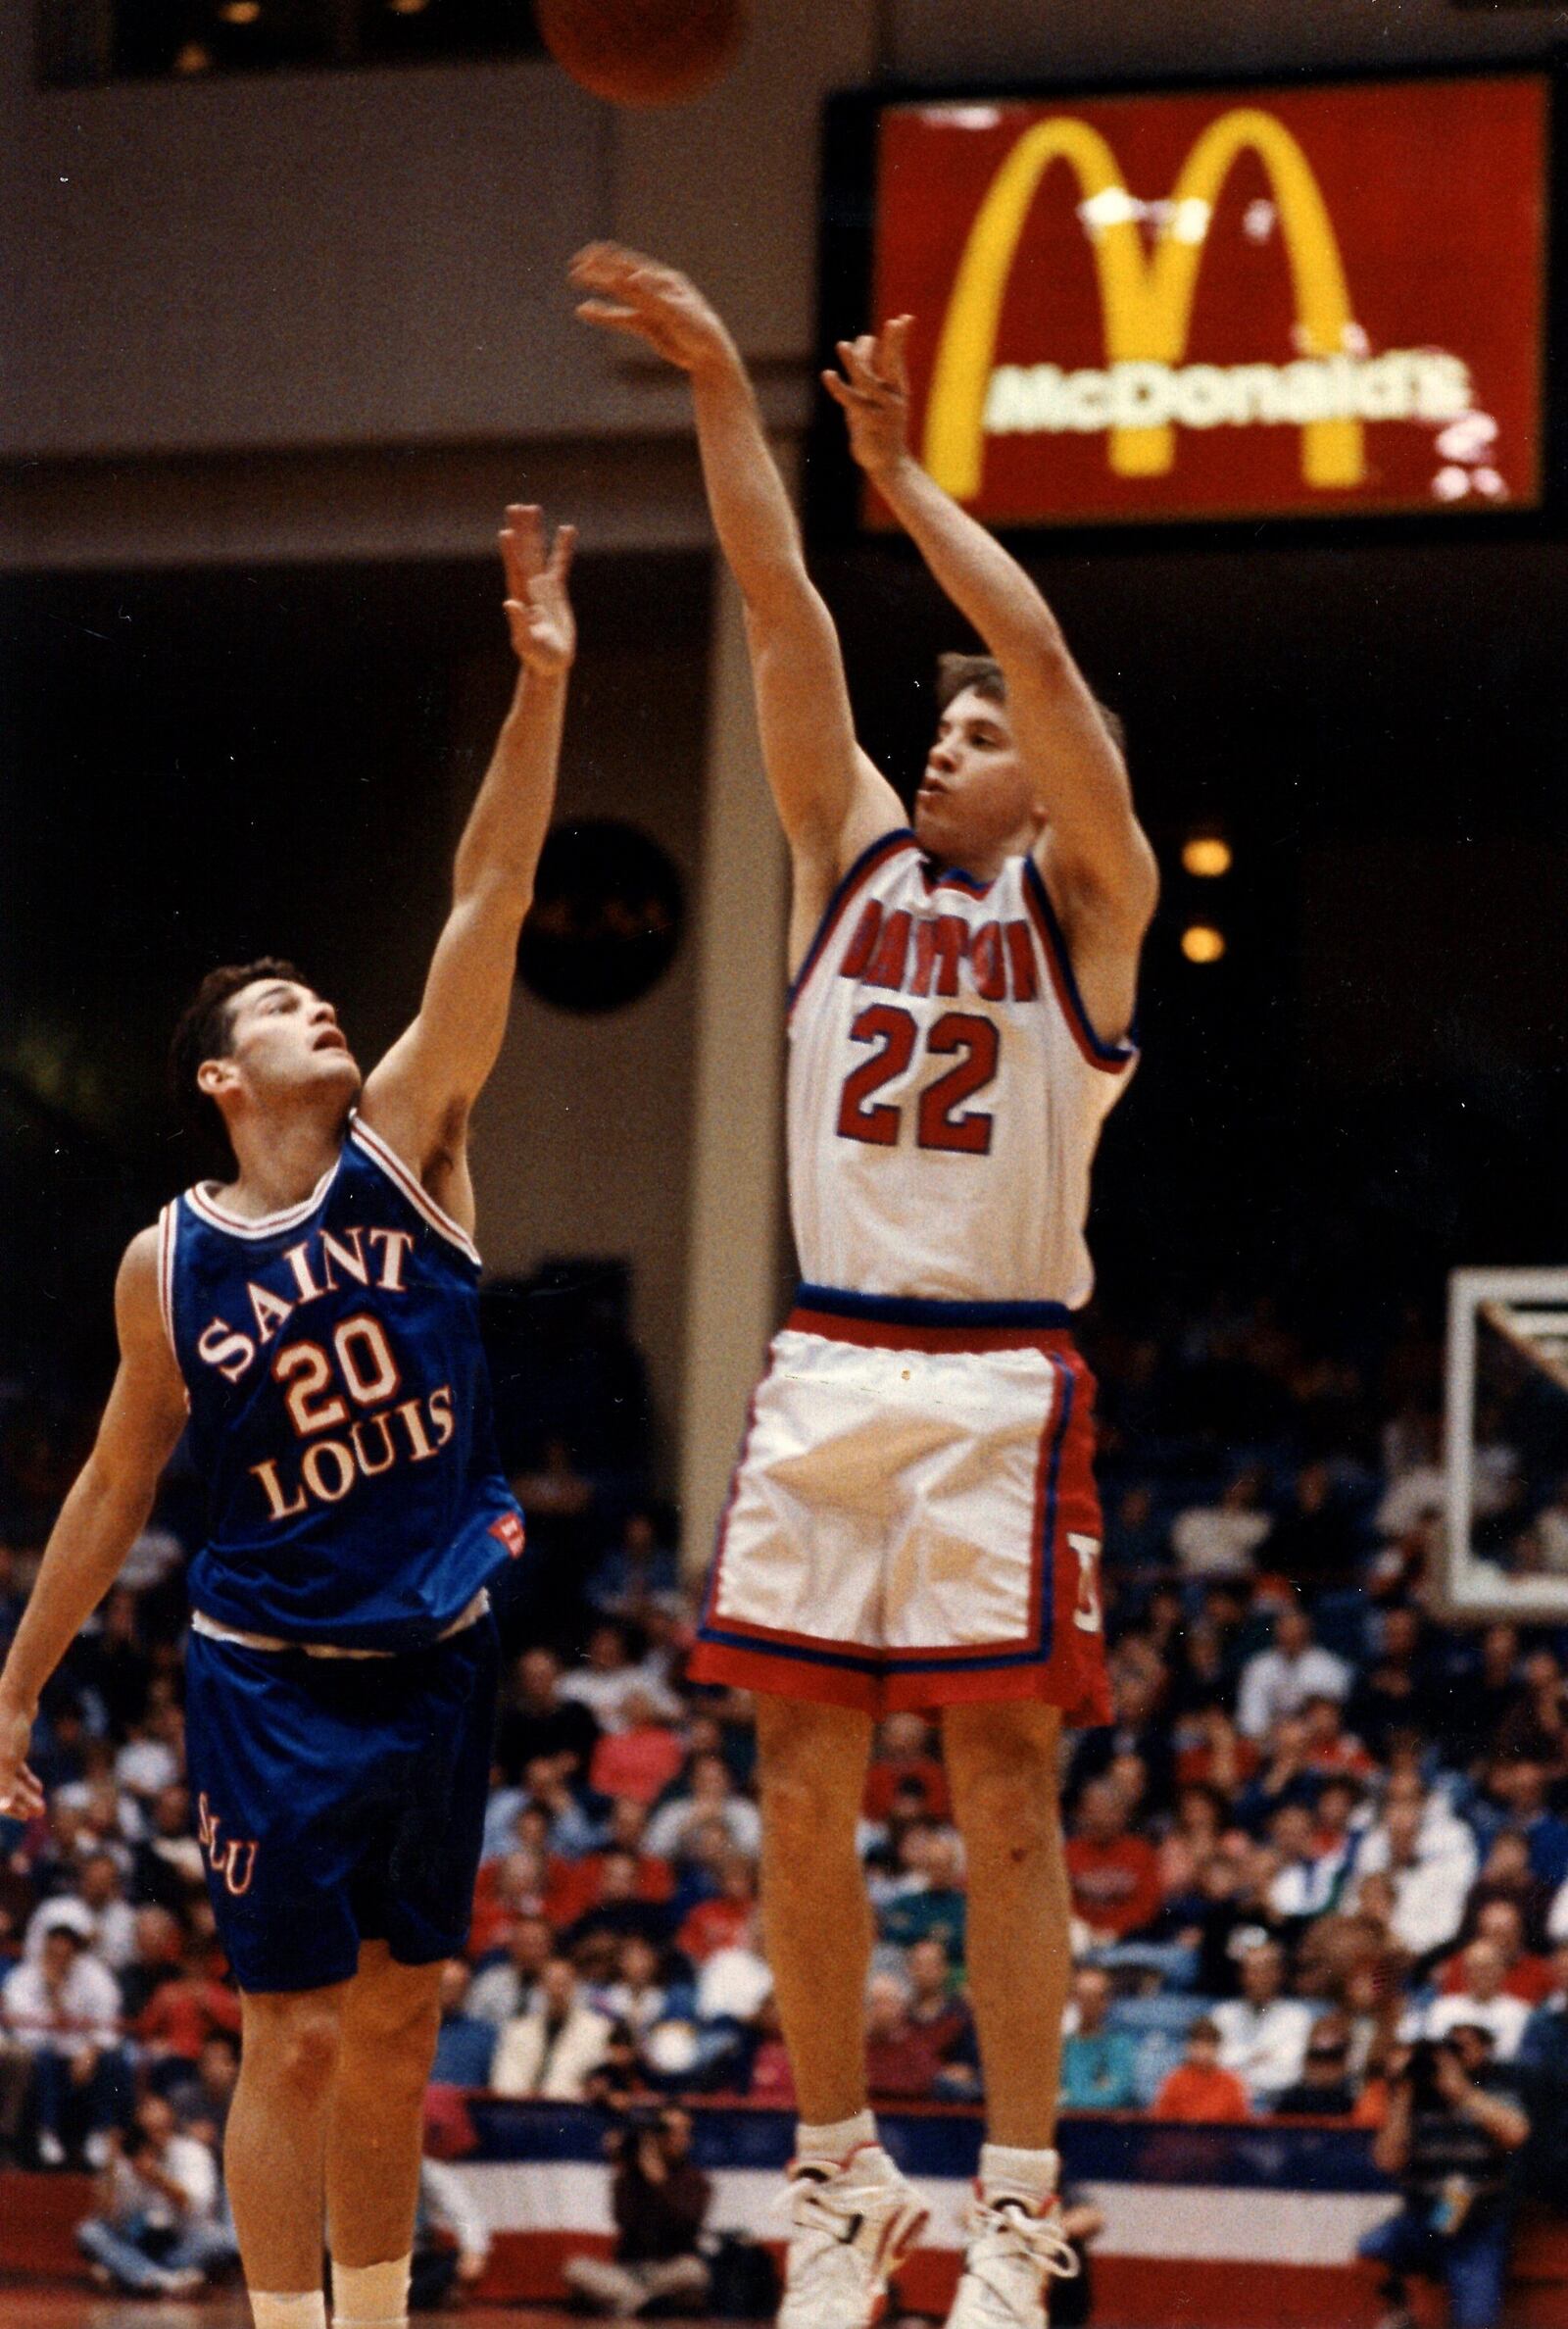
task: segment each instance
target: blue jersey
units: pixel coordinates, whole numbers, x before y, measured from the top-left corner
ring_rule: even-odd
[[[522,1518],[499,1468],[477,1312],[478,1256],[464,1231],[440,1210],[383,1139],[355,1117],[332,1168],[305,1202],[261,1221],[225,1211],[207,1183],[174,1200],[160,1217],[160,1288],[164,1317],[189,1397],[191,1453],[210,1493],[209,1539],[191,1568],[192,1606],[219,1623],[246,1632],[359,1649],[408,1650],[433,1642],[523,1543]]]

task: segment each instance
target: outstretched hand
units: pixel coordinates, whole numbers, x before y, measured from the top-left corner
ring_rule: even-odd
[[[577,538],[571,525],[559,527],[547,556],[542,511],[535,505],[510,505],[499,538],[507,585],[505,608],[514,651],[529,671],[541,677],[558,676],[569,669],[575,654],[576,630],[566,583]]]
[[[843,373],[828,369],[821,375],[824,386],[846,414],[853,457],[873,477],[892,469],[907,455],[908,385],[906,344],[914,319],[905,314],[886,322],[879,333],[837,343]]]
[[[578,252],[569,269],[570,283],[586,295],[574,311],[581,320],[640,339],[679,369],[692,372],[708,363],[732,361],[735,351],[723,322],[699,290],[683,274],[639,252],[612,242],[597,242]]]
[[[45,1796],[41,1784],[26,1762],[32,1725],[31,1714],[11,1705],[0,1703],[0,1815],[24,1821],[39,1815],[45,1809]]]

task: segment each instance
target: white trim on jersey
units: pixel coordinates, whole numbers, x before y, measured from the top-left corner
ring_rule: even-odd
[[[172,1295],[175,1241],[177,1233],[177,1199],[164,1206],[158,1217],[158,1264],[157,1267],[159,1307],[167,1336],[177,1364],[177,1348],[175,1340]]]
[[[187,1191],[186,1196],[194,1211],[211,1225],[226,1233],[253,1240],[265,1239],[301,1223],[318,1208],[337,1173],[341,1160],[341,1151],[308,1197],[293,1207],[260,1218],[250,1218],[233,1214],[219,1204],[209,1192],[220,1187],[216,1181],[198,1184]]]
[[[478,1266],[482,1260],[471,1238],[431,1197],[408,1165],[382,1137],[356,1115],[351,1120],[350,1136],[386,1173],[403,1196],[423,1215],[430,1225]]]

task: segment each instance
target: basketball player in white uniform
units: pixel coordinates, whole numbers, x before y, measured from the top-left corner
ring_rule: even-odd
[[[967,1966],[986,2072],[988,2138],[951,2329],[1041,2329],[1047,2275],[1073,2269],[1054,2204],[1059,2030],[1071,1961],[1056,1791],[1059,1723],[1108,1719],[1097,1565],[1102,1528],[1091,1467],[1093,1385],[1067,1330],[1093,1284],[1083,1234],[1093,1149],[1131,1069],[1136,966],[1157,884],[1117,744],[1038,591],[1013,559],[925,475],[906,448],[906,318],[840,350],[845,372],[826,375],[863,467],[989,654],[946,661],[938,725],[909,827],[901,802],[856,742],[837,635],[803,564],[799,533],[740,360],[721,322],[687,280],[635,253],[598,244],[573,265],[585,319],[643,338],[690,375],[712,519],[745,602],[764,760],[793,859],[789,1162],[794,1229],[806,1278],[756,1396],[721,1535],[693,1673],[758,1692],[767,1944],[803,2115],[793,2178],[784,2329],[864,2329],[925,2218],[917,2197],[881,2147],[865,2100],[862,2012],[871,1929],[855,1836],[875,1716],[896,1707],[940,1708],[947,1768],[968,1861]]]

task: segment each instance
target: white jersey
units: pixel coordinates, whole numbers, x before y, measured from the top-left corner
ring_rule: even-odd
[[[1033,859],[1011,858],[990,884],[932,865],[906,829],[887,835],[864,853],[838,887],[791,992],[788,1142],[792,1220],[806,1281],[861,1294],[967,1302],[1087,1303],[1094,1283],[1085,1231],[1092,1162],[1101,1128],[1138,1055],[1133,1044],[1103,1044],[1086,1017],[1057,920]]]

